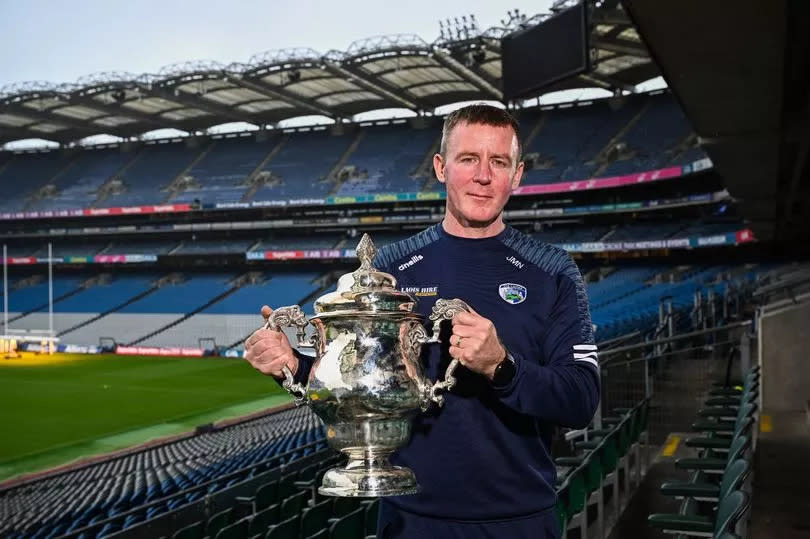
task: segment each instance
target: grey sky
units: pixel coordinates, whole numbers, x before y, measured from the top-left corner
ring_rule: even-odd
[[[439,20],[474,14],[481,28],[496,26],[515,8],[530,16],[548,11],[554,0],[509,0],[505,3],[479,0],[409,0],[405,1],[367,0],[324,1],[308,0],[0,0],[0,86],[26,81],[75,82],[82,76],[102,72],[156,73],[163,67],[174,63],[197,60],[213,60],[221,63],[246,62],[256,53],[274,49],[305,47],[324,53],[331,49],[346,50],[352,42],[377,35],[416,34],[429,43],[439,36]],[[585,88],[543,97],[544,102],[590,98],[606,92]],[[374,111],[360,115],[371,118],[407,115],[408,111]],[[52,144],[36,140],[7,143],[4,148],[20,148]],[[284,120],[283,125],[300,125],[316,121],[307,117]],[[252,128],[242,124],[229,124],[210,131]],[[145,136],[151,137],[170,136],[175,130],[159,130]],[[92,137],[88,142],[106,142],[114,139],[105,135]]]
[[[0,86],[10,83],[37,80],[56,82],[73,82],[81,76],[104,71],[155,72],[169,64],[191,60],[215,60],[223,63],[246,62],[253,54],[272,49],[307,46],[323,53],[331,49],[346,50],[353,41],[377,35],[413,32],[429,42],[439,36],[438,20],[473,13],[482,27],[496,26],[509,10],[516,8],[530,15],[547,11],[552,0],[510,0],[504,3],[493,1],[427,0],[389,1],[354,0],[346,1],[288,0],[70,0],[0,0]]]

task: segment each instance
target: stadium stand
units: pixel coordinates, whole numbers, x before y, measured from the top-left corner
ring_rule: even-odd
[[[68,164],[56,150],[49,152],[24,153],[11,155],[0,173],[0,185],[4,185],[4,196],[0,206],[5,211],[21,211],[27,206],[28,200],[35,195],[62,169]],[[84,206],[89,206],[89,201],[85,201]]]
[[[172,346],[197,347],[206,342],[204,348],[241,346],[241,341],[258,325],[257,310],[263,302],[275,306],[300,304],[307,313],[312,313],[312,296],[316,292],[324,293],[333,283],[317,273],[253,272],[241,275],[229,274],[176,273],[165,275],[100,276],[77,291],[77,286],[88,278],[61,278],[55,281],[54,298],[73,291],[73,295],[54,303],[54,326],[64,342],[81,345],[99,345],[99,337],[110,338],[121,344],[135,342],[147,346]],[[661,298],[671,298],[676,317],[685,321],[694,307],[696,291],[707,297],[710,288],[718,297],[755,280],[759,273],[744,267],[722,266],[699,268],[684,267],[677,273],[660,266],[615,268],[601,276],[596,272],[587,285],[591,304],[591,316],[598,340],[607,340],[637,329],[651,331],[658,322]],[[10,295],[11,328],[47,327],[47,283],[40,278],[30,286],[20,288]],[[380,244],[397,239],[397,235],[379,235]]]
[[[296,409],[270,415],[183,439],[64,473],[0,493],[0,533],[9,538],[61,536],[126,513],[125,517],[98,527],[93,535],[102,537],[200,500],[208,493],[222,491],[263,473],[267,481],[283,479],[283,485],[279,490],[280,501],[299,491],[292,482],[300,477],[295,462],[326,465],[333,453],[324,453],[325,443],[319,420],[306,409]],[[280,477],[281,465],[287,465],[285,477]]]
[[[124,172],[120,173],[119,179],[123,188],[121,192],[115,192],[109,195],[103,202],[103,206],[129,206],[153,204],[165,202],[168,197],[168,187],[175,178],[189,166],[192,162],[203,150],[198,147],[189,147],[185,143],[161,144],[151,143],[143,146],[138,152],[137,156]]]
[[[402,192],[441,191],[444,187],[433,178],[426,157],[438,141],[435,128],[413,128],[406,122],[383,125],[350,125],[339,135],[323,127],[274,134],[258,142],[253,134],[237,137],[151,142],[127,151],[117,148],[78,150],[65,154],[56,150],[32,154],[0,153],[8,162],[0,171],[0,184],[12,186],[0,208],[5,211],[46,210],[196,202],[215,203],[300,199]],[[703,158],[702,150],[693,147],[677,152],[692,131],[670,94],[637,96],[615,106],[604,101],[567,104],[550,110],[526,109],[520,113],[526,145],[524,151],[529,164],[523,183],[529,185],[625,174],[676,164],[686,164]]]
[[[365,129],[364,137],[352,153],[342,171],[338,173],[338,179],[342,181],[336,196],[350,196],[379,193],[418,192],[425,178],[411,178],[417,167],[431,148],[436,136],[434,129],[414,129],[403,123],[398,125],[370,127]]]
[[[191,202],[195,200],[204,200],[216,202],[240,201],[246,194],[250,186],[245,181],[278,142],[275,138],[269,141],[257,142],[252,138],[239,138],[215,140],[210,151],[189,171],[183,184],[179,186],[178,193],[169,200],[173,202]]]
[[[79,208],[89,206],[88,201],[92,203],[97,197],[99,188],[122,167],[131,157],[117,149],[104,149],[82,151],[78,153],[76,159],[71,162],[68,169],[57,178],[52,179],[49,185],[53,186],[50,193],[46,192],[41,193],[39,199],[34,198],[27,208],[34,210],[55,210]]]
[[[334,178],[328,177],[335,165],[350,147],[353,139],[349,136],[333,136],[326,128],[318,131],[286,134],[281,142],[282,146],[277,153],[263,169],[267,176],[264,185],[257,190],[252,198],[254,200],[290,199],[326,196],[334,186]]]

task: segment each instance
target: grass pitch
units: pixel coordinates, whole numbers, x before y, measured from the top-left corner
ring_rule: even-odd
[[[258,373],[243,360],[216,358],[178,358],[96,355],[56,354],[52,356],[36,356],[28,354],[16,359],[0,359],[0,480],[64,463],[81,457],[107,452],[147,441],[154,438],[188,431],[198,425],[246,414],[290,401],[290,397],[272,380]]]

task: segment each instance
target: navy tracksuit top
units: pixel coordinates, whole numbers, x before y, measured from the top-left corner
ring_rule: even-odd
[[[578,268],[566,251],[536,240],[508,226],[497,236],[477,240],[451,236],[439,223],[414,236],[380,249],[373,266],[395,276],[400,287],[418,298],[417,311],[428,317],[437,298],[461,298],[482,316],[492,321],[504,346],[516,360],[517,372],[510,385],[495,388],[486,378],[459,365],[456,371],[457,382],[440,409],[435,406],[414,419],[411,442],[393,455],[392,462],[412,468],[422,489],[419,494],[386,499],[404,511],[441,519],[482,521],[520,518],[550,509],[555,503],[555,468],[549,451],[554,426],[581,428],[589,423],[599,403],[599,371],[586,293]],[[452,327],[448,321],[442,327],[443,344],[428,344],[423,347],[423,359],[429,380],[441,379],[450,360],[447,341]],[[297,381],[307,380],[312,359],[301,355]]]

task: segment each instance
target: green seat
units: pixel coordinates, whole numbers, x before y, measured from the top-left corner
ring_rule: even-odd
[[[303,492],[298,492],[288,497],[282,501],[280,505],[279,516],[280,520],[285,520],[295,515],[299,514],[306,505],[309,494],[308,492],[302,491]]]
[[[709,473],[722,473],[725,469],[728,462],[743,458],[745,453],[750,446],[750,438],[745,435],[739,435],[732,441],[727,458],[706,457],[704,458],[683,458],[676,461],[676,467],[680,469],[698,470]]]
[[[712,388],[709,392],[710,395],[717,396],[731,396],[738,395],[758,384],[760,376],[758,372],[750,372],[744,377],[741,390],[735,387],[718,387]]]
[[[332,515],[332,500],[328,499],[304,509],[301,515],[301,537],[307,537],[327,528],[329,519]]]
[[[716,537],[724,534],[733,533],[737,523],[748,508],[750,503],[749,496],[740,490],[732,490],[721,500],[714,518],[705,516],[684,514],[650,514],[647,521],[652,527],[663,530],[667,533],[674,533],[686,535],[701,536],[712,535]]]
[[[329,532],[328,528],[325,528],[311,535],[302,538],[305,539],[328,539],[329,537]]]
[[[740,435],[744,435],[749,436],[754,425],[753,419],[749,417],[737,424],[734,434],[731,438],[718,436],[698,437],[688,438],[685,442],[686,446],[706,449],[718,453],[728,451],[732,444],[734,439]]]
[[[329,528],[329,539],[356,539],[365,537],[365,509],[361,507],[333,521]]]
[[[208,519],[206,530],[206,535],[209,537],[215,537],[220,530],[231,523],[231,516],[232,508],[228,508],[213,515]]]
[[[279,494],[279,481],[277,480],[261,485],[256,492],[256,511],[262,510],[280,501]]]
[[[699,409],[698,416],[705,418],[725,418],[733,420],[735,419],[740,407],[746,404],[756,404],[759,395],[757,391],[742,395],[739,399],[732,399],[732,401],[725,401],[721,404],[709,404],[709,402],[715,402],[711,399],[707,400],[706,407]]]
[[[558,519],[562,532],[568,529],[570,524],[575,522],[577,527],[587,527],[587,503],[589,495],[587,484],[588,469],[593,467],[596,479],[593,491],[598,490],[601,479],[601,472],[598,465],[599,460],[597,454],[592,454],[579,466],[568,473],[565,480],[558,490],[562,490],[562,495],[558,499]],[[565,532],[560,534],[564,536]]]
[[[299,524],[300,516],[296,514],[296,515],[288,519],[282,521],[277,524],[270,527],[263,539],[299,539],[300,528]]]
[[[752,418],[758,407],[756,403],[747,403],[740,407],[733,421],[726,421],[722,420],[712,421],[707,420],[703,421],[698,421],[692,424],[693,430],[700,432],[706,432],[716,434],[732,434],[739,429],[740,425],[748,418]]]
[[[354,511],[360,507],[362,501],[358,498],[350,497],[335,497],[333,503],[333,516],[338,518],[346,515]]]
[[[215,535],[215,539],[249,539],[249,525],[250,517],[239,520],[239,521],[224,527]]]
[[[194,523],[184,527],[175,532],[172,536],[172,539],[202,539],[204,536],[204,525],[203,521],[198,521]]]
[[[566,509],[568,502],[570,482],[570,478],[566,477],[565,480],[557,485],[556,490],[557,500],[555,506],[555,514],[558,526],[559,536],[565,536],[565,530],[567,529],[568,521],[567,513]]]
[[[576,448],[587,449],[593,448],[593,451],[598,454],[599,459],[601,476],[599,486],[599,498],[597,502],[601,512],[603,510],[605,502],[602,492],[602,488],[608,486],[612,486],[612,498],[614,501],[614,510],[615,518],[618,519],[620,512],[618,471],[617,471],[619,459],[618,446],[619,428],[610,430],[600,441],[595,441],[579,442],[574,444]],[[599,519],[600,530],[604,530],[604,516],[600,514]]]
[[[373,501],[365,502],[365,532],[366,536],[372,535],[376,534],[377,523],[379,511],[379,499],[374,499]]]
[[[569,510],[569,521],[576,521],[576,527],[580,528],[582,534],[586,533],[588,523],[587,508],[593,501],[597,507],[597,520],[600,530],[604,530],[604,498],[602,490],[603,480],[608,473],[605,469],[605,464],[610,457],[611,448],[614,444],[613,437],[609,436],[602,440],[593,450],[588,452],[583,456],[580,468],[584,489],[584,493],[580,502],[577,497]]]
[[[270,526],[274,525],[280,522],[280,504],[276,503],[256,513],[253,517],[250,523],[250,536],[264,535]]]
[[[298,478],[298,471],[289,473],[281,477],[278,482],[277,500],[283,500],[298,492],[299,490],[295,484]]]
[[[254,496],[241,496],[234,498],[239,506],[248,508],[250,514],[252,514],[262,510],[271,505],[278,502],[278,480],[259,485]]]
[[[716,501],[723,498],[729,491],[740,489],[750,470],[749,462],[744,459],[736,459],[729,462],[723,474],[720,485],[703,481],[673,481],[665,482],[659,490],[666,495],[694,498],[701,501]]]

